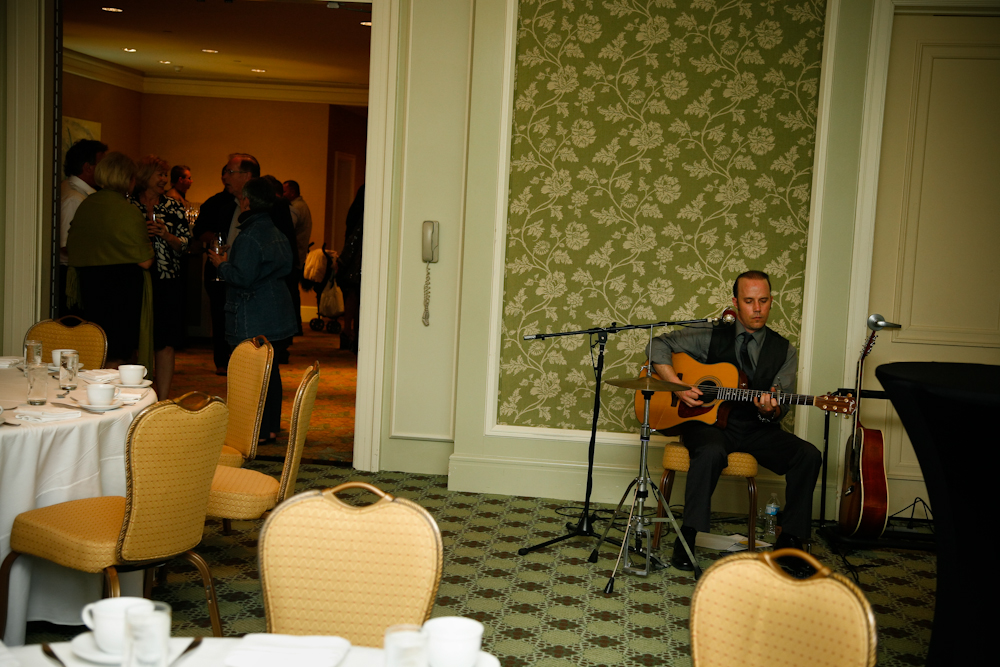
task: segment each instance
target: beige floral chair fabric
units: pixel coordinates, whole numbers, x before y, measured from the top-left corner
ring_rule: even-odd
[[[234,350],[229,361],[227,373],[227,403],[230,412],[229,423],[219,465],[241,468],[245,461],[255,459],[259,432],[267,389],[273,362],[273,348],[264,336],[258,336],[241,342]]]
[[[314,490],[296,495],[275,509],[262,527],[259,543],[259,560],[268,632],[302,635],[339,635],[360,646],[381,647],[385,628],[396,623],[422,624],[430,615],[442,572],[442,539],[437,524],[426,510],[410,501],[387,494],[364,482],[348,482],[332,489]],[[342,502],[336,494],[351,488],[362,488],[380,497],[375,503],[359,507]]]
[[[56,320],[51,319],[40,321],[28,329],[24,340],[40,340],[42,344],[42,354],[43,362],[47,363],[51,361],[51,351],[57,349],[73,349],[78,351],[80,364],[86,369],[96,369],[103,368],[106,361],[107,347],[107,337],[101,326],[72,315],[68,315]]]
[[[227,425],[228,409],[221,399],[193,391],[175,400],[160,401],[140,412],[129,428],[126,445],[126,495],[74,500],[21,513],[15,518],[10,539],[11,551],[0,567],[0,633],[5,626],[10,568],[21,553],[43,558],[69,568],[105,575],[106,588],[111,597],[120,595],[118,571],[148,570],[180,555],[198,568],[205,586],[214,635],[223,635],[213,583],[206,561],[191,549],[201,542],[211,482],[217,463]]]
[[[841,667],[867,667],[875,664],[877,640],[876,627],[871,605],[853,582],[834,572],[807,553],[794,549],[783,549],[775,552],[743,553],[721,559],[708,568],[697,584],[692,597],[690,626],[693,664],[697,667],[740,665],[744,667],[777,667],[807,665],[827,665]],[[797,556],[816,568],[816,574],[804,580],[796,579],[783,572],[776,559]]]

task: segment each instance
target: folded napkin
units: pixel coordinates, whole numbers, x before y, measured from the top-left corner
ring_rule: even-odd
[[[141,391],[129,391],[121,390],[119,394],[119,398],[125,405],[134,405],[143,398],[144,398],[149,391],[149,388]]]
[[[0,357],[0,368],[12,368],[18,365],[21,361],[21,357]]]
[[[227,667],[271,667],[278,664],[294,665],[298,667],[335,667],[344,659],[351,647],[350,642],[344,638],[331,636],[299,636],[257,633],[245,635],[240,641],[239,645],[227,654],[224,664]]]
[[[61,421],[78,418],[82,416],[82,412],[66,408],[51,407],[43,409],[41,408],[35,408],[19,407],[14,414],[15,418],[23,421],[32,422],[50,422]]]
[[[97,383],[106,383],[114,381],[119,378],[119,374],[117,370],[113,369],[92,369],[90,370],[80,371],[77,376],[90,382]]]

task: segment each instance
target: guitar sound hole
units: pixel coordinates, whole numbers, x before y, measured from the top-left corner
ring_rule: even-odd
[[[718,387],[720,386],[717,380],[711,379],[707,379],[698,383],[699,388],[702,390],[701,400],[705,406],[711,405],[713,403],[717,400]]]

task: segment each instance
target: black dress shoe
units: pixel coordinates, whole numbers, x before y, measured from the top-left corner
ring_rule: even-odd
[[[688,555],[679,537],[675,541],[671,558],[671,565],[678,570],[687,571],[694,571],[694,565],[691,559]],[[693,555],[695,552],[695,543],[697,532],[696,528],[685,526],[681,526],[681,533],[691,550]]]
[[[783,557],[777,560],[783,570],[796,579],[805,579],[813,575],[816,571],[810,564],[798,557]],[[782,532],[777,539],[774,546],[774,550],[789,548],[804,550],[802,541],[796,535],[786,532]]]

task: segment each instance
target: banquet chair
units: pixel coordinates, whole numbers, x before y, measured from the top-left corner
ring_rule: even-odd
[[[280,481],[269,475],[247,469],[218,465],[212,483],[207,512],[208,516],[223,518],[224,534],[230,533],[230,520],[249,520],[261,518],[270,510],[293,494],[319,382],[319,361],[305,371],[294,400],[289,430],[289,436],[284,465]]]
[[[214,636],[223,636],[212,576],[204,559],[191,550],[201,542],[212,477],[218,461],[229,412],[223,400],[200,392],[190,392],[175,400],[159,401],[140,412],[129,426],[125,450],[126,495],[78,499],[24,512],[15,517],[10,537],[11,551],[0,566],[0,634],[5,629],[10,569],[21,553],[43,558],[72,569],[105,575],[105,591],[111,598],[120,596],[118,572],[142,570],[162,565],[179,555],[198,568],[205,589]]]
[[[75,349],[79,355],[79,363],[86,369],[98,369],[104,367],[107,351],[107,337],[104,331],[99,325],[82,319],[74,315],[67,315],[56,320],[50,319],[41,321],[31,326],[25,336],[24,340],[38,340],[42,342],[42,358],[45,363],[50,362],[52,349]]]
[[[227,404],[229,408],[229,422],[219,464],[224,466],[239,467],[256,456],[258,437],[273,360],[273,348],[265,336],[257,336],[237,344],[230,358],[227,374]]]
[[[359,646],[381,647],[386,626],[397,624],[421,624],[429,618],[442,573],[442,537],[435,521],[426,510],[412,501],[392,496],[365,482],[348,482],[331,489],[308,491],[294,496],[275,509],[265,522],[259,537],[259,565],[268,632],[301,635],[338,635]],[[375,503],[365,506],[348,505],[336,496],[347,489],[364,489],[380,497]]]
[[[693,666],[700,667],[740,665],[744,667],[778,667],[808,664],[836,665],[840,667],[870,666],[875,664],[877,641],[876,624],[871,606],[860,589],[846,577],[832,571],[809,554],[796,549],[782,549],[774,552],[742,553],[720,559],[707,569],[696,585],[691,602],[690,627]],[[776,561],[783,558],[801,558],[814,567],[817,573],[806,579],[796,579],[785,573]]]
[[[748,550],[752,552],[756,550],[755,540],[756,516],[758,497],[755,479],[758,472],[758,463],[751,454],[740,452],[733,452],[728,455],[727,467],[722,470],[721,476],[746,478],[749,502],[748,535]],[[660,485],[663,499],[669,503],[676,472],[688,472],[690,464],[689,452],[683,444],[668,444],[664,447],[663,464],[664,471]],[[654,549],[659,547],[663,522],[658,522],[655,527],[652,545]],[[662,504],[657,502],[657,517],[665,517],[665,511]]]

